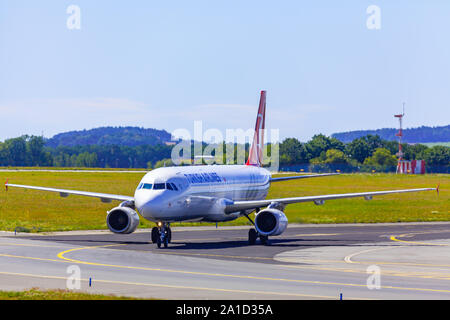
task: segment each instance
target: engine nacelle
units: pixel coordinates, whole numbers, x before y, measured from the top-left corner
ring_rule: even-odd
[[[270,208],[263,210],[258,213],[255,218],[255,226],[259,234],[265,236],[274,236],[282,234],[286,229],[288,224],[288,220],[284,213],[277,209]]]
[[[131,208],[124,206],[120,206],[115,208],[108,212],[106,220],[109,230],[114,233],[123,234],[129,234],[135,231],[139,223],[139,216],[136,211]]]

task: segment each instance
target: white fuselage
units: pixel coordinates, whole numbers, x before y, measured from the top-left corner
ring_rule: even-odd
[[[249,200],[261,200],[266,198],[270,184],[271,175],[269,171],[260,167],[244,165],[200,165],[202,166],[170,167],[158,168],[148,173],[144,176],[135,192],[135,206],[138,211],[145,219],[156,222],[196,221],[217,222],[233,220],[239,217],[240,212],[230,213],[225,213],[225,204],[232,201]]]

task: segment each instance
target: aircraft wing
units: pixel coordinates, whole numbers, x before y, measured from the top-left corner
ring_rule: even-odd
[[[236,212],[251,209],[266,207],[272,203],[276,203],[280,204],[285,205],[296,203],[307,202],[313,202],[318,205],[323,204],[326,200],[343,199],[348,198],[363,197],[367,200],[371,200],[373,196],[384,195],[398,193],[418,192],[425,191],[438,191],[438,188],[421,188],[419,189],[410,189],[398,190],[378,191],[373,192],[353,193],[341,194],[321,195],[315,196],[295,197],[287,198],[271,199],[261,200],[239,201],[235,201],[227,205],[225,211],[228,213]]]
[[[134,197],[129,196],[109,194],[83,191],[71,190],[53,188],[33,186],[10,184],[8,182],[4,184],[7,190],[9,186],[10,187],[16,187],[21,188],[38,190],[52,192],[60,193],[60,197],[67,197],[70,195],[75,195],[91,197],[100,198],[101,201],[107,203],[111,202],[112,200],[125,201],[134,201]]]
[[[272,178],[271,177],[270,182],[276,182],[290,180],[297,179],[310,178],[327,176],[338,175],[341,173],[326,173],[324,174],[309,174],[293,176],[281,177]]]

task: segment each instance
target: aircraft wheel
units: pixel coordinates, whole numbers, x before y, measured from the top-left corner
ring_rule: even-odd
[[[258,235],[256,230],[252,228],[252,229],[249,230],[248,239],[250,245],[254,245],[256,242]]]
[[[160,236],[159,229],[157,227],[153,227],[151,233],[152,244],[153,243],[157,243],[157,240]]]
[[[171,234],[171,229],[169,226],[167,229],[167,235],[168,243],[171,243],[172,233]]]
[[[263,245],[268,245],[270,244],[268,238],[268,236],[266,236],[260,235],[260,240]]]
[[[157,240],[156,244],[157,242],[157,247],[160,248],[161,248],[161,241],[160,237],[159,236]]]

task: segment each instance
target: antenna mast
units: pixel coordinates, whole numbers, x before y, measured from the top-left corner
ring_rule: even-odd
[[[399,130],[397,134],[395,135],[398,137],[399,143],[399,150],[397,154],[395,155],[399,158],[399,162],[403,160],[403,156],[404,154],[402,150],[402,141],[403,133],[402,122],[403,118],[405,115],[405,102],[403,102],[403,109],[402,114],[398,114],[393,116],[399,119]]]

